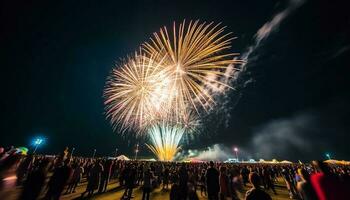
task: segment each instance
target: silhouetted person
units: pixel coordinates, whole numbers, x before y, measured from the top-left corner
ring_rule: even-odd
[[[100,160],[97,160],[96,162],[90,170],[88,176],[88,185],[87,183],[86,191],[82,193],[82,197],[86,194],[84,193],[88,193],[88,196],[92,196],[94,192],[94,190],[98,189],[98,187],[100,182],[101,174],[103,171],[103,167],[100,162]]]
[[[266,190],[272,189],[271,190],[275,193],[273,194],[277,194],[275,188],[270,171],[270,168],[266,167],[265,166],[262,170],[262,173],[264,181],[263,181],[265,185],[264,185]]]
[[[133,198],[132,197],[133,188],[135,187],[135,183],[136,179],[137,171],[134,166],[128,166],[127,168],[126,175],[125,186],[125,190],[123,196],[123,198],[129,199]]]
[[[82,176],[84,172],[84,167],[83,169],[82,164],[78,163],[74,166],[74,169],[72,177],[70,181],[70,184],[68,185],[66,193],[72,193],[72,192],[74,193],[77,186],[80,182],[82,178]]]
[[[252,188],[246,192],[245,200],[272,200],[270,196],[260,188],[260,179],[258,174],[254,172],[253,172],[249,174],[249,180],[250,182],[253,186],[253,188]]]
[[[28,175],[26,180],[24,183],[24,185],[22,193],[19,199],[22,200],[36,200],[39,196],[41,191],[45,184],[45,181],[47,177],[47,172],[49,164],[49,160],[44,160],[39,164],[38,168],[29,174]]]
[[[168,189],[169,179],[169,169],[166,167],[163,173],[163,189],[166,189],[164,188]]]
[[[205,197],[206,193],[206,181],[205,174],[205,170],[203,169],[202,171],[199,179],[200,185],[201,196],[203,196],[203,193]]]
[[[348,183],[340,181],[339,177],[330,172],[330,171],[327,165],[321,161],[314,161],[313,163],[319,172],[312,175],[311,176],[311,182],[314,189],[319,200],[346,200],[350,199],[350,193],[349,189],[350,187]]]
[[[104,167],[103,167],[104,169],[101,175],[100,183],[99,188],[99,193],[105,192],[107,189],[107,187],[111,173],[112,167],[112,161],[110,160],[106,160],[104,163]]]
[[[245,166],[241,169],[240,173],[242,177],[243,181],[243,185],[246,186],[246,184],[247,184],[249,180],[248,181],[249,176],[249,172],[250,173],[247,167]]]
[[[298,168],[298,174],[300,175],[301,179],[302,180],[297,183],[297,188],[299,195],[299,196],[301,199],[302,200],[312,200],[316,199],[317,200],[317,197],[315,192],[311,184],[310,180],[310,176],[308,172],[304,168],[300,168],[299,170]]]
[[[176,182],[174,182],[171,187],[170,194],[170,200],[178,200],[180,199],[179,190],[179,184]]]
[[[52,199],[55,200],[59,199],[64,188],[70,177],[72,173],[72,168],[68,165],[70,164],[70,160],[68,159],[66,159],[63,165],[56,168],[48,184],[48,190],[46,194],[45,199],[50,200]]]
[[[194,185],[191,183],[189,183],[188,195],[186,196],[188,196],[188,200],[199,200],[198,196],[196,192],[195,185]]]
[[[294,174],[291,174],[291,172],[289,168],[288,167],[284,167],[281,172],[286,184],[287,188],[289,192],[290,199],[295,198],[295,197],[297,193],[295,186],[293,182],[293,178]]]
[[[210,166],[207,170],[206,175],[206,179],[208,198],[210,200],[217,200],[218,198],[218,194],[220,189],[219,182],[219,174],[218,170],[214,167],[214,165],[213,161],[210,161]]]
[[[67,147],[65,147],[64,151],[60,153],[58,157],[57,156],[57,160],[55,166],[55,167],[59,167],[61,164],[67,160],[69,152],[69,148]]]
[[[151,182],[153,178],[153,175],[149,168],[144,172],[143,181],[143,191],[142,200],[149,200],[149,198],[151,190]]]
[[[187,182],[188,184],[188,179],[189,179],[187,170],[184,163],[182,165],[179,170],[179,196],[181,200],[186,200],[187,196],[188,188]]]
[[[220,200],[224,200],[228,197],[230,196],[229,185],[229,179],[226,173],[226,167],[222,166],[221,165],[220,170],[219,182],[220,188]]]

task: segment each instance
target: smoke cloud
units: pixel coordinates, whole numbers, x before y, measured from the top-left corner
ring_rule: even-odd
[[[249,56],[257,49],[261,46],[262,42],[264,42],[271,34],[277,30],[282,22],[294,11],[302,5],[304,4],[305,0],[290,0],[288,5],[285,9],[273,16],[271,20],[265,23],[257,32],[254,37],[255,41],[253,45],[249,47],[248,48],[246,52],[242,54],[241,59],[245,61],[245,63],[248,63]],[[246,64],[244,64],[243,69],[245,65]]]
[[[299,154],[302,150],[304,154],[308,154],[312,152],[313,147],[317,143],[312,143],[308,140],[307,136],[313,133],[317,130],[317,119],[315,115],[303,113],[297,115],[290,118],[282,119],[278,119],[270,122],[266,124],[259,128],[254,134],[252,140],[252,147],[250,148],[254,150],[254,156],[258,158],[270,159],[275,158],[282,158],[292,157],[293,151],[290,150],[295,150],[294,153]]]
[[[241,98],[243,90],[250,84],[255,82],[254,78],[251,75],[246,69],[254,64],[257,59],[256,50],[260,48],[267,39],[270,38],[273,33],[276,32],[284,20],[294,12],[298,8],[305,3],[305,0],[290,0],[286,8],[274,15],[271,20],[267,22],[263,25],[259,29],[254,36],[254,41],[252,45],[248,47],[244,53],[240,57],[234,58],[243,61],[243,63],[238,65],[230,65],[226,68],[225,75],[220,78],[219,82],[224,83],[224,85],[216,83],[215,81],[209,81],[207,88],[219,95],[216,95],[217,102],[220,102],[214,110],[221,112],[212,112],[211,115],[214,115],[216,120],[220,119],[219,113],[223,114],[224,118],[222,118],[224,127],[228,127],[229,122],[230,118],[230,113],[235,107],[238,103]],[[218,79],[218,77],[208,77],[208,80],[214,80]],[[221,95],[229,90],[230,91],[229,95]],[[231,88],[224,86],[228,84]]]
[[[281,159],[290,158],[296,161],[300,159],[304,160],[308,158],[317,159],[325,159],[324,155],[326,151],[332,154],[334,158],[341,159],[349,159],[349,154],[340,154],[340,152],[349,152],[347,142],[343,138],[349,132],[350,128],[347,120],[349,116],[350,112],[346,102],[337,100],[316,111],[305,111],[286,118],[276,119],[256,128],[253,134],[249,147],[252,151],[253,156],[256,158],[273,159],[271,158]]]
[[[181,160],[192,159],[204,161],[212,161],[210,160],[217,161],[224,161],[228,159],[228,158],[232,158],[232,151],[227,147],[223,145],[219,144],[215,144],[203,150],[191,149],[179,153],[176,157],[177,160]]]

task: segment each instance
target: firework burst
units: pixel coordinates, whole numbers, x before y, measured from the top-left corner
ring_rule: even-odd
[[[119,128],[123,131],[133,129],[138,131],[142,130],[164,115],[164,107],[167,103],[167,96],[168,92],[169,78],[161,68],[161,61],[156,62],[153,60],[153,56],[148,57],[136,52],[134,56],[129,58],[121,66],[117,66],[112,72],[107,81],[107,85],[104,91],[106,114],[110,119],[114,129]]]
[[[208,83],[217,84],[227,87],[231,87],[220,80],[221,76],[225,76],[225,71],[228,65],[237,64],[241,62],[232,58],[238,54],[230,53],[222,53],[226,50],[230,48],[231,40],[235,39],[230,37],[231,33],[223,34],[225,27],[220,27],[220,24],[215,25],[212,23],[199,23],[199,21],[190,21],[187,25],[185,21],[178,26],[174,23],[172,31],[168,32],[166,27],[160,29],[160,33],[154,33],[150,41],[143,44],[143,49],[147,55],[153,55],[158,54],[155,58],[157,62],[162,61],[162,65],[170,76],[172,81],[169,87],[170,92],[169,97],[170,106],[177,119],[181,118],[183,114],[187,112],[188,107],[193,107],[189,109],[194,109],[198,112],[198,108],[210,109],[215,102],[213,96],[207,86]]]
[[[183,22],[178,26],[174,23],[173,27],[169,33],[166,27],[161,28],[158,33],[154,33],[150,41],[143,44],[140,50],[120,65],[115,67],[107,81],[104,93],[106,113],[114,129],[119,128],[123,132],[127,130],[133,130],[141,134],[148,134],[151,144],[146,146],[161,160],[172,160],[179,148],[179,143],[183,135],[189,136],[196,131],[199,125],[199,113],[210,110],[215,103],[215,96],[218,91],[224,91],[228,88],[232,88],[228,85],[232,70],[236,70],[235,65],[242,62],[233,58],[238,54],[232,53],[225,53],[230,47],[233,38],[230,33],[224,34],[225,28],[213,23],[201,23],[197,21]]]
[[[148,131],[148,136],[149,134],[151,144],[146,144],[146,145],[158,158],[158,160],[163,161],[171,161],[175,158],[174,157],[180,148],[179,143],[183,135],[185,130],[182,128],[178,126],[171,126],[165,123],[159,124],[151,127]]]

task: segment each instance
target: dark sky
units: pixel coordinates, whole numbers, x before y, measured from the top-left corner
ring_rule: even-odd
[[[1,146],[15,145],[29,146],[31,139],[36,136],[46,136],[47,142],[39,151],[50,153],[61,151],[64,146],[75,147],[77,154],[89,155],[95,147],[99,155],[111,154],[117,146],[121,153],[130,154],[137,140],[130,138],[124,138],[113,132],[104,115],[102,92],[107,76],[116,61],[131,53],[154,32],[164,25],[171,25],[174,20],[193,19],[221,22],[238,38],[234,41],[232,51],[243,53],[255,42],[254,36],[260,27],[289,5],[288,1],[232,1],[111,1],[1,1],[0,8],[1,29],[0,33],[1,99]],[[205,128],[203,136],[197,136],[190,147],[201,148],[215,144],[221,144],[228,147],[238,145],[247,156],[268,158],[303,159],[321,158],[326,151],[340,159],[350,159],[349,136],[350,124],[349,85],[350,19],[345,3],[309,0],[283,20],[278,28],[252,54],[241,83],[252,80],[238,91],[232,91],[227,95],[232,97],[227,106],[232,108],[222,114],[220,122],[213,120]],[[148,150],[141,144],[141,154],[145,155],[149,154]],[[223,121],[228,121],[225,127]]]

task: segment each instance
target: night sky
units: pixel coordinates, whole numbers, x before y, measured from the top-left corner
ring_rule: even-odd
[[[91,155],[95,147],[98,155],[111,155],[117,147],[120,153],[130,155],[136,142],[140,142],[142,156],[151,155],[144,145],[144,140],[131,137],[123,137],[113,131],[105,117],[102,94],[106,78],[115,63],[135,50],[163,25],[172,25],[173,21],[196,19],[207,21],[222,22],[237,38],[232,45],[232,51],[244,54],[250,46],[254,45],[257,31],[277,14],[290,6],[292,1],[233,1],[138,1],[14,1],[1,1],[0,8],[1,29],[0,33],[1,99],[1,133],[0,146],[29,146],[32,139],[37,136],[44,136],[47,140],[38,152],[57,153],[67,146],[76,148],[76,153],[80,155]],[[220,117],[216,117],[203,127],[203,134],[199,135],[183,148],[203,148],[217,144],[229,149],[234,145],[238,146],[244,156],[253,158],[305,160],[324,158],[324,153],[329,152],[336,159],[350,159],[349,136],[350,126],[349,83],[350,21],[347,6],[335,1],[306,1],[287,15],[268,37],[252,53],[246,66],[246,72],[240,78],[238,90],[229,92],[226,97],[230,100]]]

